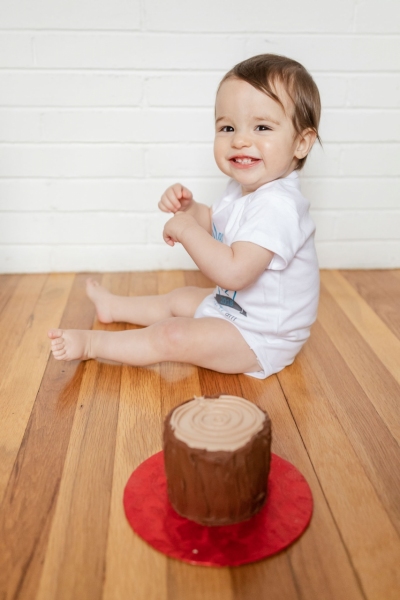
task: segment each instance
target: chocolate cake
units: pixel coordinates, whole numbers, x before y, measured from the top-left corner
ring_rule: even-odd
[[[169,499],[173,507],[180,515],[204,525],[224,525],[236,523],[250,518],[261,509],[266,499],[268,474],[270,463],[271,423],[267,414],[249,401],[236,396],[222,395],[218,397],[196,397],[175,408],[167,415],[164,426],[164,457]]]

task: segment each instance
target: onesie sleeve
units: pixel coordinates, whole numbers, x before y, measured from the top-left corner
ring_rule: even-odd
[[[238,230],[233,238],[232,243],[239,241],[251,242],[261,246],[273,252],[274,256],[268,268],[274,270],[284,270],[305,242],[306,237],[300,226],[300,216],[292,199],[281,196],[267,195],[262,195],[257,198],[251,199],[245,208],[241,217]]]

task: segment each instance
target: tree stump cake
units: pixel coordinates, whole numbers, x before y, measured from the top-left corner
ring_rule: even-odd
[[[218,397],[196,397],[175,408],[167,415],[164,426],[164,457],[169,499],[174,509],[182,516],[204,525],[224,525],[236,523],[250,518],[262,508],[267,496],[267,480],[270,464],[271,423],[267,414],[249,401],[236,396],[222,395]]]

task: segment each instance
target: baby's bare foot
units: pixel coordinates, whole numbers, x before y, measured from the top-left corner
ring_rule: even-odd
[[[111,306],[113,295],[107,289],[102,286],[95,280],[89,277],[86,282],[86,291],[88,296],[92,301],[95,304],[98,320],[103,323],[110,323],[114,322],[111,311]]]
[[[56,360],[60,360],[69,361],[78,359],[85,360],[95,357],[92,352],[92,331],[80,330],[72,330],[52,329],[48,331],[48,336],[51,340],[51,348],[53,355]]]

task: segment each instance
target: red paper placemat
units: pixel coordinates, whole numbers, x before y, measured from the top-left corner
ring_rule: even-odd
[[[163,452],[159,452],[142,463],[132,474],[126,486],[124,494],[124,507],[127,518],[134,531],[154,548],[171,557],[193,564],[207,566],[236,566],[260,560],[281,551],[298,538],[307,527],[311,519],[313,504],[311,491],[305,479],[293,465],[273,453],[271,459],[271,468],[268,480],[268,495],[266,503],[258,514],[246,521],[232,525],[207,527],[196,523],[178,515],[169,503],[164,468]]]

